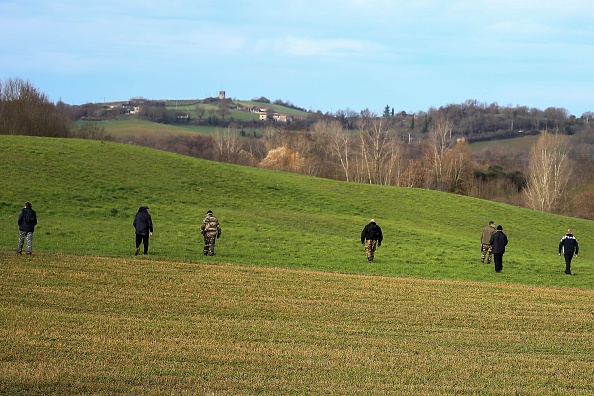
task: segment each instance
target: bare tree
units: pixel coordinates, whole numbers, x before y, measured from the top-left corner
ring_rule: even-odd
[[[48,136],[53,137],[65,137],[69,135],[69,121],[44,94],[40,92],[30,83],[21,79],[9,79],[4,82],[0,81],[0,134]]]
[[[468,144],[463,138],[451,149],[446,152],[444,156],[444,171],[443,175],[444,183],[448,183],[447,191],[454,193],[466,195],[469,191],[471,180],[473,176],[470,149]]]
[[[317,122],[313,127],[315,133],[323,135],[326,139],[327,144],[329,144],[332,155],[339,163],[344,175],[346,181],[352,181],[350,160],[351,154],[350,150],[351,146],[351,136],[349,132],[344,129],[339,121],[335,120],[329,120],[325,119]]]
[[[285,144],[269,151],[267,156],[262,161],[260,165],[262,168],[299,173],[304,164],[304,160],[299,155],[299,154],[289,148]]]
[[[197,104],[195,107],[195,110],[198,117],[201,121],[204,114],[206,110],[205,109],[205,108]]]
[[[238,132],[235,128],[228,127],[227,129],[217,128],[214,137],[214,143],[216,150],[216,156],[217,160],[223,162],[236,163],[238,159],[241,149],[241,139]]]
[[[527,203],[528,207],[533,209],[551,213],[561,213],[563,209],[562,205],[570,178],[571,166],[569,156],[569,148],[567,144],[567,137],[543,131],[538,140],[531,149],[529,167],[528,182],[525,190]]]
[[[389,126],[389,122],[373,114],[363,114],[359,124],[360,152],[360,164],[359,169],[363,174],[359,181],[364,181],[371,184],[384,184],[386,179],[385,175],[388,171],[383,165],[394,151],[388,150],[388,143],[394,139],[394,132]]]
[[[447,180],[447,176],[444,170],[444,160],[445,154],[452,146],[451,132],[454,125],[449,118],[439,113],[433,120],[428,131],[428,145],[426,154],[426,158],[430,171],[430,175],[428,188],[435,189],[441,191],[448,191],[449,188]]]
[[[225,100],[218,105],[218,112],[224,120],[226,115],[230,114],[229,106],[227,102]]]
[[[420,188],[424,187],[427,183],[428,174],[429,172],[422,160],[418,159],[409,159],[406,168],[403,172],[401,172],[398,183],[399,186],[415,188]]]

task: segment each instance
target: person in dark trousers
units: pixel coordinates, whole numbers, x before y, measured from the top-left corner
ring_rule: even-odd
[[[505,248],[508,243],[508,237],[503,233],[503,229],[501,225],[498,225],[495,233],[491,237],[489,243],[492,247],[493,258],[496,272],[502,272],[503,266],[502,257],[505,252]]]
[[[565,274],[571,275],[571,264],[572,258],[578,256],[579,248],[578,242],[572,233],[572,229],[568,229],[565,235],[561,238],[558,250],[560,255],[563,253],[566,265]]]
[[[491,246],[489,243],[491,235],[496,232],[494,222],[490,220],[489,225],[482,229],[481,238],[481,261],[483,264],[487,256],[487,264],[490,264],[492,256],[492,251]]]
[[[148,211],[149,208],[146,206],[141,206],[138,210],[133,222],[136,232],[136,238],[135,247],[136,245],[135,255],[139,254],[141,241],[143,243],[144,251],[144,255],[148,254],[149,241],[149,237],[153,235],[153,225],[151,216]]]
[[[20,232],[18,245],[16,253],[21,255],[25,240],[27,241],[27,249],[26,251],[27,255],[32,255],[32,245],[34,229],[37,224],[37,219],[36,212],[32,208],[32,203],[27,201],[24,206],[19,215],[18,220],[19,230]]]
[[[365,226],[361,234],[361,243],[365,245],[365,249],[368,261],[373,263],[376,249],[382,244],[383,236],[381,228],[376,224],[375,219],[371,219],[369,223]]]

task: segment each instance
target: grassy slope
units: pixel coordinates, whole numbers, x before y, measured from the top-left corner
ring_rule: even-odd
[[[591,393],[592,363],[592,263],[586,238],[592,231],[592,222],[570,219],[479,200],[428,191],[357,185],[207,162],[128,145],[86,141],[0,136],[0,225],[0,391],[7,394],[393,394],[574,395]],[[491,268],[478,263],[478,233],[490,217],[505,225],[511,240],[503,274],[496,276]],[[33,258],[12,254],[17,237],[16,218],[24,199],[31,199],[40,216]],[[148,258],[132,256],[132,218],[139,204],[149,203],[157,229]],[[223,238],[219,240],[216,261],[197,254],[201,247],[196,228],[206,208],[212,208],[223,222]],[[572,277],[562,276],[562,261],[555,253],[558,237],[569,223],[584,245]],[[371,215],[377,217],[387,237],[373,266],[367,265],[357,237],[360,231]],[[256,266],[278,266],[347,272],[465,280],[443,281],[262,268]],[[505,283],[533,283],[566,287],[534,287]],[[49,252],[82,253],[93,256],[54,255]]]
[[[139,119],[133,116],[122,119],[96,122],[94,121],[80,121],[76,123],[82,125],[89,123],[103,127],[106,133],[115,137],[128,136],[167,136],[190,135],[202,134],[206,135],[213,134],[215,130],[215,127],[201,126],[167,125]]]
[[[538,139],[540,135],[534,135],[524,136],[520,135],[519,137],[515,138],[493,140],[477,142],[470,144],[471,149],[476,152],[486,148],[498,149],[503,150],[520,150],[525,152],[529,152],[531,147]]]
[[[128,256],[133,250],[132,219],[138,207],[145,204],[151,207],[156,232],[151,241],[151,253],[158,258],[191,261],[202,260],[199,226],[206,209],[212,209],[222,222],[223,235],[218,244],[217,260],[235,264],[310,269],[337,272],[461,280],[516,283],[593,288],[594,268],[587,241],[594,231],[594,222],[552,215],[482,200],[425,190],[353,184],[205,161],[130,145],[91,141],[1,136],[0,141],[0,165],[3,181],[0,193],[0,249],[14,249],[17,237],[16,218],[24,200],[31,200],[39,214],[40,223],[35,234],[35,251],[111,256]],[[479,262],[479,233],[490,219],[503,225],[511,243],[504,258],[504,273],[499,275]],[[582,256],[574,262],[574,277],[562,277],[563,262],[556,252],[559,238],[569,226],[582,243]],[[385,238],[374,265],[367,265],[359,240],[360,230],[374,216],[383,229]]]

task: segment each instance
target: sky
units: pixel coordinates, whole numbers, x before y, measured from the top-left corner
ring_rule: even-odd
[[[162,1],[0,0],[0,81],[18,78],[28,81],[53,102],[62,101],[70,105],[128,100],[137,97],[149,99],[203,99],[225,91],[228,98],[246,100],[263,97],[272,101],[280,99],[311,111],[334,112],[350,109],[357,112],[367,109],[380,115],[386,106],[411,113],[472,100],[482,103],[545,109],[549,107],[565,108],[576,117],[594,109],[594,2],[590,0],[378,0],[204,1],[176,0]]]

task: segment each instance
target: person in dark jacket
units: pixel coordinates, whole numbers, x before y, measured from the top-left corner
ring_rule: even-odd
[[[496,272],[501,272],[503,268],[502,257],[505,252],[505,248],[508,243],[508,237],[503,233],[503,229],[501,225],[498,225],[495,233],[491,237],[489,243],[492,247],[493,258]]]
[[[571,275],[571,269],[570,269],[572,258],[578,256],[579,248],[578,242],[572,233],[572,229],[568,229],[565,235],[561,238],[558,249],[559,255],[564,254],[565,262],[566,263],[565,274]]]
[[[376,224],[375,219],[371,219],[369,223],[365,226],[361,234],[361,243],[365,245],[365,249],[367,257],[369,262],[373,262],[376,248],[382,244],[383,237],[381,228]]]
[[[133,224],[135,228],[136,232],[136,248],[135,255],[138,255],[140,250],[140,243],[143,242],[144,251],[144,255],[148,254],[149,241],[149,237],[153,235],[153,225],[151,216],[148,211],[149,208],[146,206],[141,206],[138,211],[134,219]]]
[[[27,242],[27,248],[26,252],[28,256],[32,254],[32,244],[34,229],[37,224],[37,219],[36,212],[32,208],[32,203],[27,201],[24,206],[19,215],[18,220],[19,230],[20,232],[18,245],[16,253],[20,255],[22,251],[25,239]]]

